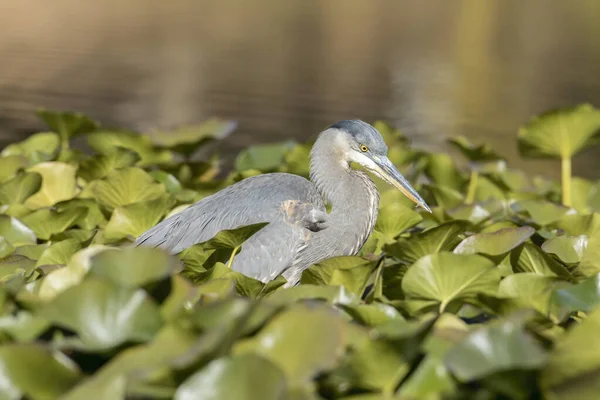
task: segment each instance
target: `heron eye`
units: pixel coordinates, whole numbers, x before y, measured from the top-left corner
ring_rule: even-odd
[[[369,150],[367,146],[363,145],[360,145],[360,150],[363,152],[367,152]]]

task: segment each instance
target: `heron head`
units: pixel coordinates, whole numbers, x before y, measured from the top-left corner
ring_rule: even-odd
[[[350,162],[355,162],[398,189],[411,200],[419,206],[430,212],[430,208],[418,193],[394,165],[387,156],[388,148],[380,133],[372,125],[360,120],[343,120],[329,127],[344,132],[344,160]]]

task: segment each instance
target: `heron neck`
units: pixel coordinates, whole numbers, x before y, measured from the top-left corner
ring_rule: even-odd
[[[343,154],[335,154],[335,146],[329,146],[316,144],[313,148],[311,159],[310,177],[319,192],[332,207],[328,221],[328,228],[322,232],[326,243],[328,256],[352,255],[358,252],[372,231],[377,217],[379,202],[379,196],[376,186],[366,173],[351,169],[349,164],[343,160]]]

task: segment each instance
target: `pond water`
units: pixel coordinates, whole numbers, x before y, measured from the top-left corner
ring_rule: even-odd
[[[237,120],[240,128],[219,147],[230,158],[248,144],[309,138],[334,121],[347,118],[384,119],[405,131],[416,146],[446,151],[445,137],[462,134],[477,142],[488,141],[514,165],[535,173],[558,176],[557,163],[523,161],[518,158],[515,139],[518,126],[536,112],[586,102],[600,106],[600,2],[551,0],[406,1],[300,0],[221,0],[217,1],[105,0],[93,4],[74,0],[56,0],[44,8],[35,0],[3,0],[0,6],[0,145],[42,128],[31,112],[38,106],[83,111],[107,125],[149,130],[193,123],[213,115]],[[579,155],[574,164],[575,174],[600,179],[600,148]]]

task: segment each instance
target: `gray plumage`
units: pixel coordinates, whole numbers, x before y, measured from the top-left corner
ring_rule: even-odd
[[[242,226],[264,222],[269,223],[243,243],[241,250],[233,259],[232,269],[267,283],[281,274],[288,280],[287,287],[297,283],[303,270],[313,264],[335,256],[356,255],[372,231],[378,214],[379,196],[376,186],[366,173],[350,168],[350,162],[357,162],[396,186],[416,198],[415,202],[428,209],[425,203],[387,159],[387,147],[378,131],[370,125],[360,120],[348,120],[336,123],[320,134],[311,150],[310,181],[302,177],[286,173],[263,174],[245,179],[201,200],[158,224],[137,238],[134,245],[158,247],[175,254],[195,244],[209,240],[222,230],[234,229]],[[327,213],[324,202],[332,204],[331,212]]]

